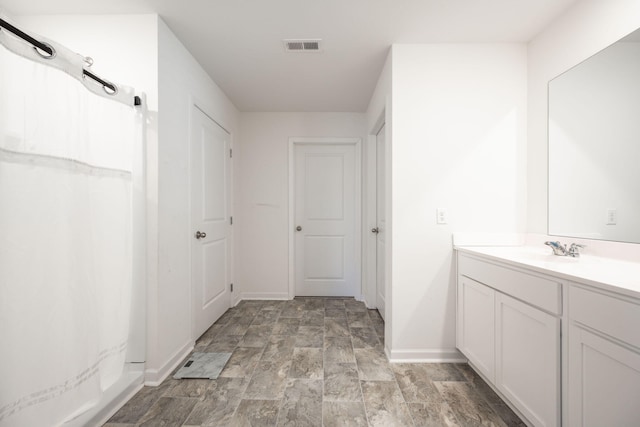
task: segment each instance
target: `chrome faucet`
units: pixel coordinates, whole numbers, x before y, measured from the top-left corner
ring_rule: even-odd
[[[576,243],[572,243],[568,251],[567,256],[573,257],[576,258],[580,256],[580,254],[579,250],[586,247],[585,245],[577,244]]]
[[[570,246],[568,250],[566,246],[558,241],[548,241],[544,244],[551,247],[554,255],[561,256],[567,256],[576,258],[580,256],[579,250],[587,246],[584,245],[573,243]]]
[[[548,241],[544,244],[551,247],[553,251],[553,254],[559,256],[567,256],[567,252],[566,245],[561,244],[559,241]]]

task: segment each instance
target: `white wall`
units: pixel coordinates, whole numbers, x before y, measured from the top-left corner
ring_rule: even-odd
[[[523,232],[525,223],[526,182],[526,46],[518,44],[433,44],[429,45],[394,45],[392,59],[393,124],[391,149],[392,193],[392,318],[390,345],[392,359],[449,360],[459,357],[455,347],[455,270],[452,247],[452,232]],[[447,208],[448,225],[436,225],[436,208]]]
[[[290,137],[357,137],[362,138],[366,135],[364,114],[358,113],[240,113],[240,147],[234,151],[234,160],[237,167],[235,175],[237,182],[235,224],[236,236],[235,269],[236,273],[235,288],[244,299],[261,298],[288,298],[288,258],[288,214],[288,190],[288,154]]]
[[[148,345],[147,381],[151,383],[161,380],[190,350],[193,345],[191,310],[190,251],[191,238],[189,204],[189,118],[191,103],[195,102],[211,117],[231,133],[233,146],[237,129],[237,110],[225,95],[200,66],[162,20],[158,20],[158,83],[159,87],[158,144],[158,241],[157,249],[158,275],[156,283],[149,282]]]
[[[527,153],[528,171],[527,175],[528,189],[528,231],[535,233],[547,233],[547,227],[547,87],[548,81],[640,27],[640,2],[633,0],[584,0],[575,3],[575,6],[565,12],[529,43],[528,70],[528,146]]]

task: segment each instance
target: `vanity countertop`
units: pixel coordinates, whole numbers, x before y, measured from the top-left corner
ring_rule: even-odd
[[[555,276],[564,279],[627,295],[636,298],[640,298],[640,263],[601,257],[587,254],[583,254],[578,258],[565,257],[553,255],[548,247],[522,246],[457,246],[453,248],[463,253],[481,257],[490,260],[498,261],[518,267],[525,268],[541,273]]]

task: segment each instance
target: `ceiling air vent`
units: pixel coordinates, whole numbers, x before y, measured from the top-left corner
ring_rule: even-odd
[[[285,39],[284,42],[285,50],[293,52],[321,52],[321,39]]]

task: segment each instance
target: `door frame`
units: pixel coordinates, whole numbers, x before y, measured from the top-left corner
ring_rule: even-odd
[[[377,236],[369,231],[374,227],[377,227],[377,187],[379,184],[377,181],[377,135],[386,124],[384,111],[375,124],[368,136],[365,157],[366,166],[365,175],[366,197],[364,233],[363,244],[363,255],[365,259],[363,271],[365,279],[363,289],[363,293],[365,305],[370,309],[378,309],[377,304],[377,254],[376,250],[377,246]],[[388,145],[385,134],[385,146]]]
[[[288,277],[288,298],[292,300],[295,296],[295,149],[297,145],[353,145],[355,148],[355,190],[356,194],[355,231],[354,239],[355,243],[356,275],[356,287],[359,293],[354,297],[358,300],[362,300],[362,178],[362,138],[318,137],[289,137],[289,151],[288,155],[289,159],[288,182],[289,186],[288,197],[289,212],[288,219],[288,253],[289,272]]]
[[[189,281],[188,292],[190,304],[189,306],[190,320],[190,338],[193,343],[200,337],[196,335],[196,326],[194,304],[192,265],[193,259],[193,253],[191,239],[191,233],[194,228],[192,216],[192,208],[193,204],[192,195],[192,166],[194,162],[191,151],[191,132],[194,119],[193,117],[196,109],[213,121],[218,126],[229,135],[229,148],[233,151],[233,133],[210,113],[205,103],[195,96],[191,95],[189,99],[188,122],[188,136],[187,161],[188,187],[187,191],[188,203],[188,223],[189,247],[188,258],[189,262],[188,275]],[[233,217],[233,162],[230,156],[228,162],[229,169],[228,170],[229,178],[227,186],[227,217]],[[234,283],[234,261],[233,257],[234,253],[234,230],[232,226],[230,231],[229,240],[230,244],[227,248],[228,279],[230,283]],[[234,295],[229,291],[229,299],[228,303],[229,307],[233,306]]]

